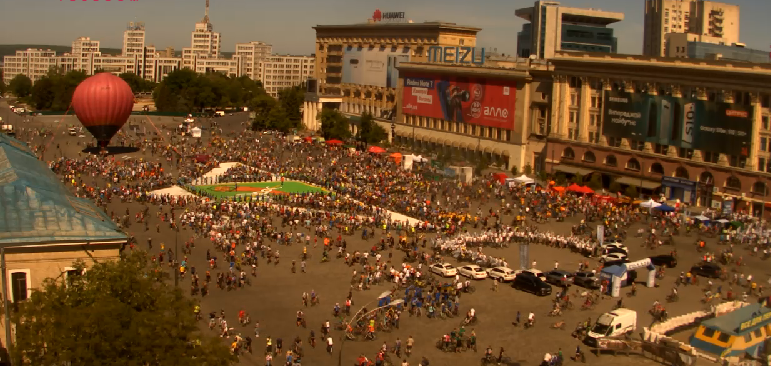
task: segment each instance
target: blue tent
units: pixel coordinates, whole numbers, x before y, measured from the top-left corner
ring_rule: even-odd
[[[671,212],[675,211],[675,208],[672,207],[665,204],[663,204],[654,208],[663,212]]]

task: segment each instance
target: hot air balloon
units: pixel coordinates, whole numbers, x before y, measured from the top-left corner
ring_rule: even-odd
[[[109,73],[100,73],[86,79],[76,87],[72,100],[72,106],[76,115],[84,127],[96,138],[103,152],[112,138],[122,127],[131,114],[134,102],[134,95],[129,85],[119,77]]]

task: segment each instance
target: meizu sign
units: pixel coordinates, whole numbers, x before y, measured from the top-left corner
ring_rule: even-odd
[[[472,47],[454,46],[431,46],[428,50],[428,62],[435,63],[466,64],[484,65],[485,61],[485,50],[482,48],[478,57],[476,48]]]

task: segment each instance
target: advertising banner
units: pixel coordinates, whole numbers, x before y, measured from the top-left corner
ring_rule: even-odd
[[[748,156],[752,126],[753,107],[742,105],[682,98],[615,91],[605,91],[603,105],[603,126],[602,131],[604,135],[620,138],[628,138],[670,146],[703,150],[731,155]]]
[[[375,48],[369,49],[361,48],[357,49],[351,48],[345,52],[343,57],[342,82],[361,85],[368,85],[382,87],[396,88],[399,78],[397,66],[402,62],[408,62],[410,59],[409,49],[404,49],[392,52],[392,48]]]
[[[468,123],[477,125],[510,130],[514,129],[514,119],[516,103],[516,93],[517,87],[515,81],[474,78],[452,77],[444,77],[440,79],[433,77],[404,77],[403,100],[402,106],[404,114],[443,119],[447,121]]]

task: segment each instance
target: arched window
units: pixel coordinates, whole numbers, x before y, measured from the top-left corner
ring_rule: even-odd
[[[713,184],[714,182],[714,178],[712,174],[709,172],[705,171],[701,173],[699,177],[699,182],[706,184]]]
[[[689,179],[689,175],[688,170],[681,166],[679,168],[678,166],[675,172],[675,177],[687,179]]]
[[[731,176],[726,179],[725,186],[726,188],[736,190],[741,190],[741,181],[735,176]]]
[[[632,158],[628,160],[626,164],[626,169],[630,170],[639,171],[641,169],[639,161],[635,158]]]
[[[613,155],[607,155],[605,159],[605,165],[613,167],[616,167],[617,165],[617,158]]]
[[[585,162],[592,163],[596,162],[596,157],[594,153],[590,151],[587,151],[583,156],[583,161]]]
[[[753,193],[761,195],[764,197],[768,195],[768,189],[765,183],[761,181],[755,181],[757,182],[753,183],[752,190]]]
[[[656,174],[664,175],[664,170],[663,166],[659,163],[658,162],[652,164],[650,170],[651,173]]]
[[[562,158],[567,159],[575,159],[575,154],[572,148],[568,147],[564,149],[562,154]]]

